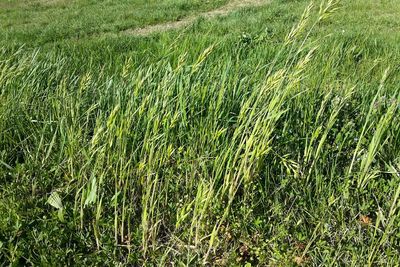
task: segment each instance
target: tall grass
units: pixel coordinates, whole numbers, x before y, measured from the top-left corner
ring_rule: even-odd
[[[34,199],[28,208],[38,217],[36,224],[44,233],[50,224],[61,232],[50,231],[57,239],[66,234],[68,243],[60,246],[76,253],[110,253],[112,258],[102,257],[101,261],[141,264],[179,264],[188,265],[236,262],[258,264],[291,263],[291,259],[281,255],[299,255],[302,260],[321,264],[328,255],[333,263],[338,260],[345,264],[354,255],[353,262],[372,265],[382,260],[394,264],[395,256],[384,259],[378,255],[384,252],[394,253],[399,244],[397,234],[399,197],[400,95],[394,86],[386,86],[388,79],[399,76],[384,64],[375,64],[357,80],[339,74],[341,61],[351,53],[338,45],[330,51],[320,52],[322,40],[310,41],[311,31],[338,7],[338,1],[322,2],[318,12],[312,4],[306,10],[301,20],[289,33],[275,59],[265,65],[260,48],[248,53],[252,59],[259,58],[260,64],[251,72],[243,72],[243,59],[230,57],[217,45],[208,48],[193,61],[184,53],[173,64],[167,59],[137,67],[128,59],[120,72],[112,74],[100,69],[84,73],[71,69],[66,60],[59,56],[44,57],[19,50],[12,54],[3,50],[0,62],[0,159],[4,204],[8,196],[12,200],[24,196]],[[4,234],[14,226],[4,226],[1,233],[7,243],[2,250],[2,261],[55,264],[42,256],[33,243],[25,245],[34,252],[27,256],[12,245],[18,238],[18,234]],[[344,246],[354,244],[357,257],[347,248],[327,252],[318,250],[318,246]],[[360,215],[372,217],[374,225],[360,226],[358,219]],[[22,231],[38,243],[43,242],[35,232],[29,233],[27,224]],[[380,83],[366,82],[373,73],[382,76]],[[18,221],[3,203],[11,221]],[[355,240],[346,240],[347,230]],[[299,252],[295,245],[299,243],[305,243]],[[375,191],[384,188],[385,196]],[[67,257],[59,260],[65,263],[71,260]]]

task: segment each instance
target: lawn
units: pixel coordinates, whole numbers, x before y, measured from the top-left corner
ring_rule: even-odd
[[[0,44],[7,45],[14,43],[18,45],[24,44],[37,46],[65,39],[77,39],[92,35],[97,35],[109,32],[116,32],[136,28],[167,21],[177,20],[198,12],[215,8],[227,2],[226,0],[203,1],[199,0],[120,0],[116,1],[106,0],[95,1],[89,0],[3,0],[0,3],[0,35],[3,37]]]
[[[224,5],[227,1],[111,1],[0,1],[1,44],[0,61],[0,262],[5,265],[160,266],[308,266],[316,265],[398,266],[400,245],[400,2],[392,0],[315,1],[313,5],[307,0],[270,0],[266,5],[242,8],[225,16],[210,18],[199,17],[190,27],[137,36],[123,30],[182,19]]]

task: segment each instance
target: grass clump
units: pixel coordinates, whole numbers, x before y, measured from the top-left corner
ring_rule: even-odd
[[[387,54],[371,60],[376,54],[364,50],[350,42],[312,35],[331,20],[330,16],[341,4],[336,1],[323,1],[320,6],[310,4],[297,24],[282,38],[279,46],[271,49],[271,40],[264,35],[254,36],[243,35],[231,42],[213,44],[205,47],[202,43],[190,48],[201,53],[182,52],[178,41],[163,49],[167,54],[155,60],[136,61],[135,56],[124,58],[123,64],[98,65],[89,60],[82,66],[62,53],[3,49],[0,59],[0,261],[17,265],[65,265],[70,264],[101,265],[267,265],[316,264],[394,265],[398,262],[399,234],[400,125],[400,97],[397,87],[399,58]]]

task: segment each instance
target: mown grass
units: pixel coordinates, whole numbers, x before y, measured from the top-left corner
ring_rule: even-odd
[[[323,2],[322,12],[317,4],[311,8],[306,1],[277,1],[263,8],[250,8],[214,21],[201,20],[189,30],[140,38],[125,36],[84,39],[80,41],[61,40],[38,51],[26,47],[20,49],[4,46],[0,63],[0,184],[0,260],[6,264],[63,265],[69,264],[102,265],[128,264],[137,265],[288,265],[396,265],[399,259],[400,132],[399,59],[398,34],[393,30],[400,8],[396,1]],[[387,18],[387,23],[370,25],[372,19],[378,20],[378,15]],[[348,25],[349,12],[358,16]]]
[[[159,1],[139,0],[129,1],[125,0],[115,1],[90,1],[76,0],[70,1],[62,0],[8,1],[3,0],[0,4],[0,35],[3,37],[0,44],[8,46],[13,42],[17,47],[23,44],[33,46],[43,45],[62,40],[75,40],[89,36],[132,29],[163,22],[177,20],[195,13],[215,8],[226,3],[226,0],[203,1],[197,0],[163,0]]]

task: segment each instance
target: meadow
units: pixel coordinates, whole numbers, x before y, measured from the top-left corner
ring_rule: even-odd
[[[400,89],[400,3],[396,0],[315,0],[269,0],[264,5],[244,7],[224,15],[211,18],[200,17],[188,27],[138,36],[125,30],[177,20],[226,5],[230,1],[141,1],[82,1],[39,0],[31,1],[0,0],[0,265],[91,266],[396,266],[400,260]]]

